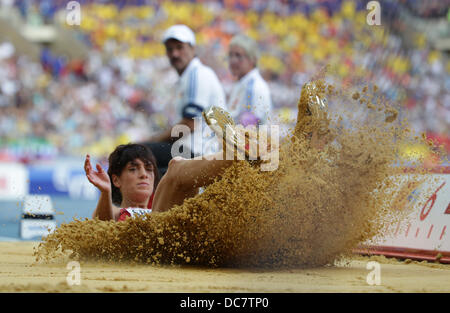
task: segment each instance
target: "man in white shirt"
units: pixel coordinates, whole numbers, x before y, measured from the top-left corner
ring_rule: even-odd
[[[194,118],[200,121],[202,112],[211,106],[218,106],[226,109],[226,103],[224,91],[216,75],[212,69],[202,64],[195,54],[195,36],[191,29],[184,25],[174,25],[165,32],[162,40],[166,49],[166,54],[172,66],[177,72],[180,77],[176,85],[175,96],[175,105],[178,123],[176,125],[185,125],[192,131],[189,135],[184,134],[182,137],[172,137],[172,127],[154,137],[150,138],[148,145],[157,158],[158,166],[163,168],[167,166],[170,159],[176,156],[171,153],[173,144],[177,142],[177,147],[182,146],[181,150],[179,155],[186,157],[186,152],[191,157],[210,153],[214,152],[214,148],[208,149],[211,145],[209,141],[214,139],[205,137],[201,135],[207,128],[205,121],[200,122],[201,127],[194,129]]]
[[[228,107],[229,111],[236,123],[245,126],[252,125],[267,124],[272,111],[272,105],[270,91],[268,85],[261,76],[257,67],[258,55],[258,48],[256,42],[247,36],[241,35],[236,35],[231,39],[229,47],[229,67],[231,72],[238,80],[233,86],[229,96]]]

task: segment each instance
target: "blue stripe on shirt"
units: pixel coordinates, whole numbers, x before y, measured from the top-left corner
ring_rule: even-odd
[[[194,103],[195,101],[197,89],[197,68],[194,68],[191,72],[190,74],[189,81],[188,101],[190,103]]]
[[[251,111],[253,100],[253,93],[254,79],[252,79],[248,82],[246,90],[246,109],[249,111]]]

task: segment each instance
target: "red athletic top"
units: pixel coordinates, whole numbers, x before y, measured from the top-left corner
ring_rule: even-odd
[[[123,221],[128,217],[132,217],[145,214],[150,213],[152,212],[152,208],[151,210],[154,194],[152,194],[151,199],[150,197],[149,202],[147,208],[131,208],[133,207],[127,208],[121,208],[120,210],[119,217],[117,221]]]

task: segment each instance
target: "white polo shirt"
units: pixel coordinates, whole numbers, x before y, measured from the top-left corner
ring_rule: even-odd
[[[189,64],[180,77],[176,85],[176,91],[175,106],[179,121],[183,118],[195,118],[201,120],[201,127],[196,128],[191,136],[184,136],[178,140],[182,143],[190,147],[194,155],[209,154],[217,151],[217,144],[212,144],[210,140],[214,140],[212,133],[202,117],[202,112],[212,106],[218,106],[227,110],[224,90],[216,75],[212,69],[202,64],[196,56]]]
[[[232,87],[228,104],[229,111],[237,124],[241,124],[247,126],[249,119],[248,118],[248,113],[251,113],[258,119],[257,124],[265,124],[272,111],[272,104],[270,92],[268,85],[261,76],[258,69],[256,68],[248,73],[237,82]]]

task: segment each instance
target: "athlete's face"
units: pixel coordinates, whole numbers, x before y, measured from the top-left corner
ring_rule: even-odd
[[[170,39],[165,42],[166,54],[169,59],[171,65],[175,68],[177,72],[181,75],[182,73],[188,65],[190,61],[194,58],[195,54],[195,49],[190,44],[181,42],[174,39]]]
[[[113,182],[120,190],[123,199],[128,203],[141,203],[147,201],[153,192],[155,175],[154,172],[156,170],[150,162],[144,162],[140,159],[136,159],[127,163],[119,177],[113,175]]]
[[[248,56],[244,49],[238,46],[232,45],[229,50],[229,67],[232,74],[239,79],[240,79],[253,69],[255,65],[254,61]]]

